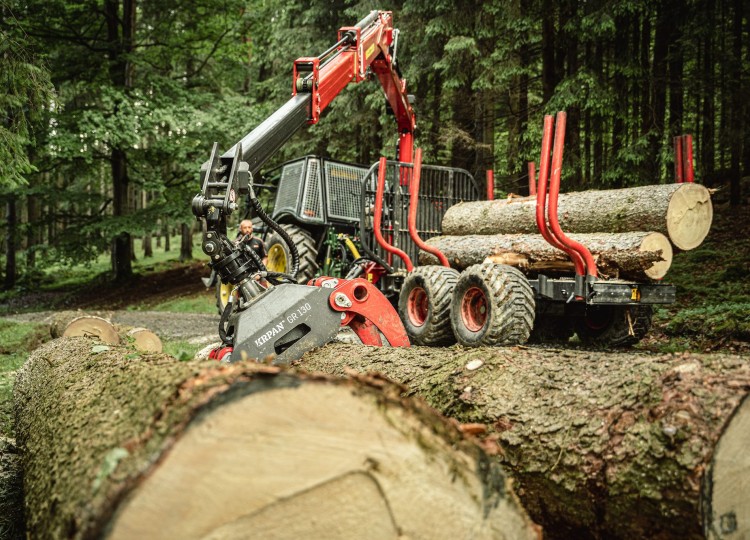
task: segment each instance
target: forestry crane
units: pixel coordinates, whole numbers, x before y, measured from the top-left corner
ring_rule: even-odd
[[[412,162],[415,116],[396,62],[398,31],[392,27],[392,12],[373,11],[354,26],[340,28],[337,42],[319,56],[299,58],[294,62],[292,97],[261,124],[221,156],[215,143],[209,160],[201,168],[202,190],[192,201],[192,211],[203,226],[202,249],[210,258],[210,265],[224,283],[231,283],[239,293],[237,301],[228,303],[221,316],[219,334],[224,345],[212,353],[213,358],[230,362],[251,358],[282,363],[296,359],[309,350],[329,342],[343,325],[349,325],[366,345],[381,345],[381,334],[394,346],[409,346],[409,341],[397,313],[380,291],[365,279],[316,278],[309,286],[296,284],[294,280],[299,266],[299,255],[289,235],[264,212],[253,188],[253,177],[270,157],[303,125],[317,123],[326,107],[351,82],[359,84],[373,73],[378,79],[397,121],[398,133],[397,159],[401,162]],[[289,274],[268,271],[256,253],[243,243],[236,244],[227,238],[227,218],[237,209],[239,197],[245,194],[259,217],[286,241],[292,254],[293,268]]]

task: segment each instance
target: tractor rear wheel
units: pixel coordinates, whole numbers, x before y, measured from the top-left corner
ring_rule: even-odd
[[[575,331],[582,343],[589,345],[612,347],[624,347],[631,346],[639,342],[649,331],[651,324],[653,312],[651,306],[589,306],[585,315],[575,320]]]
[[[298,251],[300,260],[297,276],[298,283],[305,283],[316,275],[318,270],[316,242],[308,232],[295,225],[286,224],[281,226],[291,237]],[[288,273],[292,270],[292,256],[289,247],[283,238],[274,231],[268,238],[266,245],[268,257],[267,268],[270,271]]]
[[[451,323],[455,336],[460,344],[467,346],[520,344],[528,340],[533,325],[535,313],[534,291],[525,276],[518,270],[510,266],[487,262],[467,268],[461,275],[455,287],[451,305]]]
[[[229,298],[234,288],[233,284],[224,284],[217,276],[216,291],[216,306],[219,314],[222,314],[229,300]],[[237,298],[237,294],[235,291],[235,301]]]
[[[460,275],[455,269],[439,266],[424,266],[415,268],[405,279],[399,296],[398,311],[407,333],[412,344],[432,346],[437,345],[447,345],[455,343],[450,320],[450,309],[453,289]]]

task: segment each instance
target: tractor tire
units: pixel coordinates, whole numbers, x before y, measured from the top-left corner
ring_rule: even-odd
[[[459,278],[453,293],[450,318],[455,337],[459,343],[465,346],[500,345],[522,344],[528,340],[533,326],[535,314],[535,305],[534,292],[526,277],[518,270],[510,266],[486,262],[466,268]]]
[[[627,347],[638,343],[648,332],[651,326],[653,311],[651,306],[589,306],[585,315],[575,320],[575,331],[582,343],[589,345],[608,347]]]
[[[453,269],[440,266],[424,266],[415,268],[405,279],[400,292],[398,304],[398,312],[412,344],[429,346],[448,345],[455,343],[455,339],[451,328],[450,311],[453,289],[459,277],[459,272]]]
[[[223,312],[228,302],[229,298],[234,286],[230,284],[223,284],[217,276],[216,291],[216,306],[220,316]],[[238,294],[235,291],[235,301]]]
[[[299,283],[305,283],[314,277],[318,271],[316,242],[308,232],[295,225],[286,224],[281,225],[290,236],[297,248],[300,259],[299,269],[296,278]],[[268,238],[266,245],[268,257],[267,269],[271,271],[289,273],[292,268],[292,257],[289,247],[281,236],[274,232]]]
[[[535,318],[534,325],[529,340],[530,343],[540,344],[549,343],[565,343],[574,335],[575,331],[573,323],[570,319],[563,316],[559,316],[541,315],[537,314]]]

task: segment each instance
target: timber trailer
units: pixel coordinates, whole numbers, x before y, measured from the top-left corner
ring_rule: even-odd
[[[469,178],[420,187],[422,173],[421,150],[417,149],[415,164],[381,161],[371,169],[362,190],[361,236],[364,247],[378,264],[376,279],[385,294],[398,296],[398,311],[412,343],[423,345],[444,345],[456,342],[468,346],[521,344],[530,339],[544,342],[566,340],[576,333],[583,343],[610,346],[630,346],[644,337],[650,328],[653,305],[674,303],[677,288],[669,284],[600,278],[594,258],[586,247],[570,239],[561,229],[557,213],[565,131],[565,112],[558,115],[550,168],[554,117],[545,117],[536,199],[536,220],[539,231],[548,243],[566,253],[574,264],[575,276],[549,277],[541,273],[531,280],[515,267],[489,261],[467,268],[461,273],[451,267],[444,255],[421,240],[420,235],[427,237],[440,234],[442,217],[448,206],[462,200],[478,200],[477,185]],[[431,253],[440,260],[440,265],[415,266],[420,249]]]

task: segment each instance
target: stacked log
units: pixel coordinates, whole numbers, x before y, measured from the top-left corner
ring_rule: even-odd
[[[584,351],[514,348],[442,349],[440,355],[431,354],[427,348],[373,349],[337,344],[306,354],[298,363],[305,369],[335,374],[354,370],[361,373],[378,372],[408,386],[410,394],[422,396],[435,408],[460,422],[476,422],[487,446],[494,446],[499,459],[514,478],[517,493],[532,518],[544,527],[546,538],[745,538],[750,536],[750,498],[746,492],[750,481],[750,362],[741,356],[692,354],[651,356],[633,353],[607,354]]]
[[[138,351],[147,353],[162,352],[163,345],[159,337],[153,332],[145,328],[113,324],[109,319],[97,315],[93,315],[78,311],[62,311],[54,314],[49,321],[50,334],[53,338],[66,337],[85,337],[100,341],[105,344],[116,345],[120,343],[131,345]]]
[[[528,273],[573,273],[573,265],[566,253],[553,247],[540,234],[502,234],[494,235],[439,236],[428,240],[427,244],[437,248],[446,256],[452,267],[461,270],[490,258],[495,263],[515,266]],[[660,233],[628,233],[574,234],[569,237],[588,247],[595,259],[600,274],[612,278],[621,278],[639,280],[662,279],[671,265],[673,254],[672,247],[666,236]],[[422,251],[419,258],[420,264],[434,265],[439,263],[435,255]]]
[[[166,355],[152,354],[133,360],[124,346],[101,347],[84,338],[61,338],[36,350],[19,373],[14,393],[17,439],[23,466],[27,535],[31,538],[286,538],[537,538],[540,533],[517,504],[502,469],[449,422],[420,401],[401,397],[405,389],[375,377],[335,377],[283,371],[278,367],[252,363],[179,362]]]
[[[702,243],[710,229],[713,213],[709,190],[700,184],[684,183],[678,184],[654,185],[612,190],[574,192],[560,195],[558,216],[562,229],[567,233],[586,233],[646,231],[664,233],[678,249],[685,250],[693,249]],[[476,234],[525,234],[538,232],[535,218],[536,198],[523,198],[506,200],[466,202],[450,207],[443,218],[442,231],[444,235],[461,236]]]

